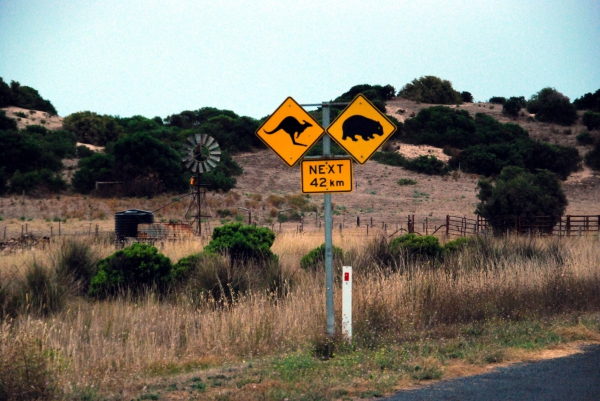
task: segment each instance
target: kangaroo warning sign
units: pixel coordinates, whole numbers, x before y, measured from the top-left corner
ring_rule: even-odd
[[[327,129],[328,134],[337,143],[360,164],[364,164],[386,140],[390,138],[397,128],[386,116],[382,113],[365,97],[360,93],[338,116]]]
[[[260,127],[256,132],[257,136],[270,148],[290,167],[294,166],[322,136],[324,134],[324,130],[319,123],[315,120],[292,98],[288,97],[279,107]]]
[[[351,159],[347,158],[329,158],[325,159],[304,159],[301,163],[301,171],[302,193],[322,193],[351,192],[353,189],[353,163]]]

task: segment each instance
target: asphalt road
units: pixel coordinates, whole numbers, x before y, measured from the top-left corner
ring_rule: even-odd
[[[543,400],[572,401],[587,400],[600,400],[600,344],[584,347],[584,353],[538,362],[514,365],[498,369],[491,373],[452,380],[438,383],[418,389],[400,392],[385,400],[394,401],[443,400],[461,401],[474,400]]]

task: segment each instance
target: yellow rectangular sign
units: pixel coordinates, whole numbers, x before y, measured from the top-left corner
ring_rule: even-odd
[[[303,160],[301,164],[302,193],[320,193],[351,192],[353,189],[353,164],[351,159],[347,158],[329,158],[327,159],[315,159]]]

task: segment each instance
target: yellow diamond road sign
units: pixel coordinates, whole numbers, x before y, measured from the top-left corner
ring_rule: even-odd
[[[261,126],[256,132],[257,136],[283,160],[290,167],[294,166],[322,136],[324,134],[324,130],[319,123],[315,120],[292,98],[288,97],[279,107]]]
[[[353,161],[349,158],[331,158],[327,159],[304,159],[301,163],[301,171],[302,193],[308,193],[352,192],[353,188]]]
[[[397,129],[395,125],[366,98],[360,93],[338,116],[331,124],[327,130],[331,138],[337,143],[360,164],[364,164],[386,140],[390,138]]]

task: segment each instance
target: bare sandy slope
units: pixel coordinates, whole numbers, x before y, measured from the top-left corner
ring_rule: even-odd
[[[9,106],[1,109],[6,111],[6,116],[15,119],[17,123],[18,129],[23,129],[30,125],[41,125],[48,129],[55,130],[61,129],[63,124],[63,118],[59,116],[52,116],[45,112],[25,109],[13,106]]]

